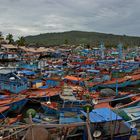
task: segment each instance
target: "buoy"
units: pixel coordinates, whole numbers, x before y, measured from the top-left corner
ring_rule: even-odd
[[[94,105],[98,104],[98,100],[94,99],[93,98],[92,102]]]
[[[86,104],[83,108],[83,109],[86,113],[87,111],[90,112],[91,112],[93,108],[92,107],[90,104]]]
[[[32,109],[28,109],[26,113],[27,116],[29,117],[31,115],[33,119],[36,115],[36,111],[35,110],[31,108]]]
[[[101,131],[97,130],[95,130],[93,134],[93,137],[96,138],[100,137],[101,135]]]

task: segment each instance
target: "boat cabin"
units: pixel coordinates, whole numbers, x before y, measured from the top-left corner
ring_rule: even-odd
[[[1,68],[0,71],[0,90],[7,90],[11,92],[12,93],[19,93],[27,89],[28,86],[28,82],[26,78],[22,77],[19,77],[15,72],[17,71],[13,68]]]
[[[0,60],[16,60],[18,57],[16,53],[12,52],[3,52],[1,53],[0,54]]]

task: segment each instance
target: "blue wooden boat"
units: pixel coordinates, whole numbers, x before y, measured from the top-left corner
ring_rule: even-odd
[[[20,123],[20,119],[21,121],[22,115],[20,113],[19,115],[12,117],[7,116],[7,117],[0,120],[0,125],[12,125],[10,124],[15,125],[21,124]]]
[[[131,136],[132,132],[134,134],[136,134],[137,129],[132,129],[130,124],[128,122],[124,122],[122,117],[121,117],[108,108],[102,108],[93,110],[87,115],[87,113],[83,111],[81,111],[83,114],[83,120],[87,121],[86,120],[87,116],[88,116],[89,116],[90,126],[90,133],[93,134],[92,138],[94,139],[111,140],[129,140]],[[88,136],[86,127],[84,131],[84,137],[83,135],[84,140],[86,140]],[[99,135],[97,135],[97,131],[98,133]]]
[[[26,103],[28,99],[25,97],[12,97],[8,99],[1,100],[0,105],[0,107],[9,106],[10,106],[10,107],[9,111],[20,112],[23,107]]]
[[[116,86],[117,84],[118,88],[122,88],[127,86],[130,85],[131,81],[131,80],[123,78],[120,78],[116,80],[117,79],[115,79],[101,83],[99,86],[99,87],[104,88],[116,88]]]
[[[80,118],[82,113],[81,112],[83,109],[79,107],[74,107],[70,108],[62,108],[60,109],[59,118],[59,124],[66,124],[77,123],[82,122],[84,121]]]
[[[10,107],[10,111],[18,112],[22,111],[21,110],[27,102],[28,99],[24,97],[22,98],[18,98],[14,100],[14,101],[7,105],[11,106]]]
[[[10,92],[16,94],[20,93],[28,89],[28,80],[24,77],[19,77],[16,73],[15,69],[11,68],[4,68],[0,70],[0,90],[5,90]]]
[[[6,106],[4,107],[0,107],[0,119],[2,119],[6,117],[9,111],[10,106]]]
[[[136,122],[136,126],[139,127],[140,125],[140,105],[136,106],[123,109],[117,110],[116,109],[116,113],[117,113],[126,121],[130,123],[132,122]]]
[[[58,118],[56,115],[52,116],[54,115],[48,115],[40,113],[38,113],[35,115],[36,116],[32,118],[32,121],[36,123],[49,124],[57,124],[58,122]]]
[[[129,76],[131,77],[131,81],[129,85],[132,86],[139,85],[140,83],[140,74],[136,74],[136,75]]]
[[[43,109],[45,112],[45,113],[50,114],[57,114],[59,112],[58,109],[57,103],[53,102],[45,102],[41,103],[41,105]]]
[[[134,80],[132,81],[131,81],[129,85],[132,86],[139,85],[140,84],[140,80]]]
[[[49,102],[42,102],[41,105],[43,109],[45,112],[45,113],[50,114],[57,114],[61,111],[65,111],[63,110],[67,111],[74,110],[74,108],[79,108],[80,109],[88,102],[84,101],[66,101],[61,104],[61,103],[52,102],[48,101]]]
[[[119,109],[131,107],[138,106],[140,105],[140,96],[137,94],[133,94],[135,95],[119,95],[115,97],[114,98],[114,99],[104,101],[100,101],[99,103],[95,105],[95,108],[100,108],[105,107],[109,108],[114,109],[117,107]]]

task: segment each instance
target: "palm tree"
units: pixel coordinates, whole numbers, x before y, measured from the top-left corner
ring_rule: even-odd
[[[9,33],[6,37],[6,38],[9,42],[9,44],[13,44],[14,42],[13,35]]]
[[[66,45],[68,44],[68,40],[66,38],[64,41],[65,46]]]
[[[18,38],[17,42],[18,46],[24,46],[26,42],[24,37],[22,36]]]
[[[0,37],[2,37],[2,32],[0,30]]]

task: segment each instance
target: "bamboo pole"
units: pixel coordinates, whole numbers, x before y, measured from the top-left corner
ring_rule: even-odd
[[[46,124],[48,125],[44,124],[32,124],[36,126],[41,126],[47,128],[54,128],[55,126],[55,128],[68,127],[72,127],[85,126],[86,124],[86,122],[81,122],[79,123],[64,124]]]
[[[89,113],[89,106],[87,109],[87,115],[86,124],[88,135],[88,140],[92,140],[92,138],[90,130],[90,126]]]
[[[31,124],[33,124],[32,120],[32,116],[30,112],[29,117],[29,118],[31,126],[31,132],[32,140],[34,140],[34,136],[33,129],[33,125]]]

